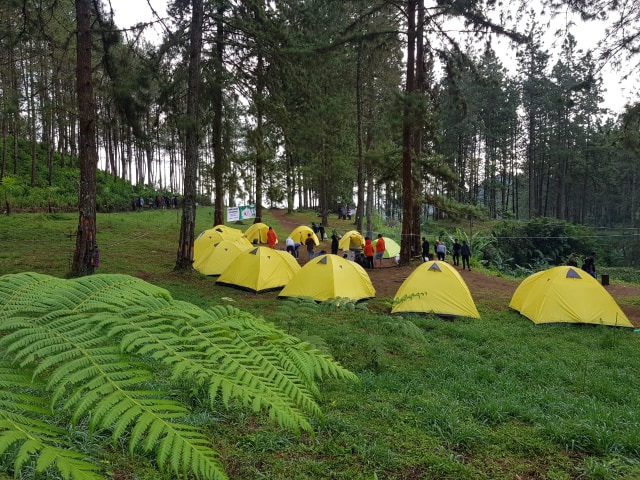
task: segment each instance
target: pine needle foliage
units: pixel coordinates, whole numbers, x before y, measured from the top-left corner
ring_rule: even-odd
[[[96,275],[68,280],[32,273],[0,276],[0,350],[4,364],[0,364],[0,453],[14,459],[11,468],[16,474],[29,462],[35,462],[37,471],[55,469],[63,479],[98,478],[98,459],[87,458],[64,442],[64,430],[55,425],[88,425],[90,433],[109,433],[114,442],[126,438],[130,454],[153,453],[159,469],[178,477],[192,476],[203,479],[227,478],[209,439],[198,429],[186,423],[191,406],[177,401],[186,393],[171,391],[177,384],[195,399],[206,398],[210,408],[245,406],[257,413],[264,412],[281,426],[296,431],[311,431],[310,417],[322,417],[315,399],[320,393],[317,380],[327,377],[357,381],[357,377],[330,357],[262,320],[232,307],[218,306],[205,310],[189,303],[174,300],[167,291],[128,275]],[[171,382],[155,372],[168,372]]]

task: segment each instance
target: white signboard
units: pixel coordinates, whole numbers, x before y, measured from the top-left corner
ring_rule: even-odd
[[[256,209],[255,205],[251,206],[229,207],[227,209],[227,222],[237,221],[246,219],[255,218],[256,214]]]

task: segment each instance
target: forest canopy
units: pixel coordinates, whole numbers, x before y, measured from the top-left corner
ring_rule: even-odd
[[[318,209],[322,217],[344,205],[355,203],[357,228],[365,230],[373,214],[409,222],[405,230],[419,236],[419,223],[427,219],[481,216],[492,219],[548,217],[594,226],[636,226],[640,215],[637,197],[640,146],[637,105],[630,104],[616,119],[603,109],[602,62],[618,63],[622,76],[637,75],[638,8],[625,15],[625,2],[541,2],[539,10],[512,2],[509,12],[492,1],[285,1],[175,1],[169,2],[166,16],[151,19],[164,34],[157,44],[144,41],[147,25],[117,26],[108,2],[91,2],[92,71],[97,149],[100,167],[112,177],[173,194],[188,192],[192,174],[195,195],[213,200],[219,220],[225,207],[244,204]],[[76,70],[76,14],[73,1],[33,2],[26,0],[0,5],[1,179],[28,171],[31,187],[55,188],[55,182],[67,169],[78,167],[79,121]],[[597,20],[607,24],[607,34],[594,50],[584,50],[568,30],[559,37],[559,55],[551,55],[542,40],[548,26],[541,19],[571,10],[584,21]],[[506,68],[494,46],[498,37],[509,41],[517,55],[517,71]]]

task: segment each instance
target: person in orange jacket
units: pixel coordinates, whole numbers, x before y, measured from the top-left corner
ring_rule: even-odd
[[[375,259],[379,260],[379,263],[381,269],[382,267],[382,261],[386,247],[384,239],[382,235],[383,234],[378,234],[378,236],[375,248],[376,253],[375,254]]]
[[[268,230],[267,234],[267,238],[268,246],[273,249],[278,241],[276,232],[271,228],[273,227],[269,227]]]
[[[367,264],[367,268],[372,269],[374,268],[374,247],[369,237],[365,237],[365,244],[363,250],[364,255],[365,255],[367,261],[366,266]]]

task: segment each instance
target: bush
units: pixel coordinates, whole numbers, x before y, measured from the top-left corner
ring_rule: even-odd
[[[539,270],[547,266],[555,266],[565,264],[568,258],[573,255],[581,257],[593,251],[598,252],[598,247],[586,228],[559,220],[541,217],[532,219],[528,222],[504,221],[496,224],[493,229],[492,234],[495,238],[492,251],[484,259],[494,264],[498,258],[509,259],[508,263],[514,269],[523,267],[532,270]]]

